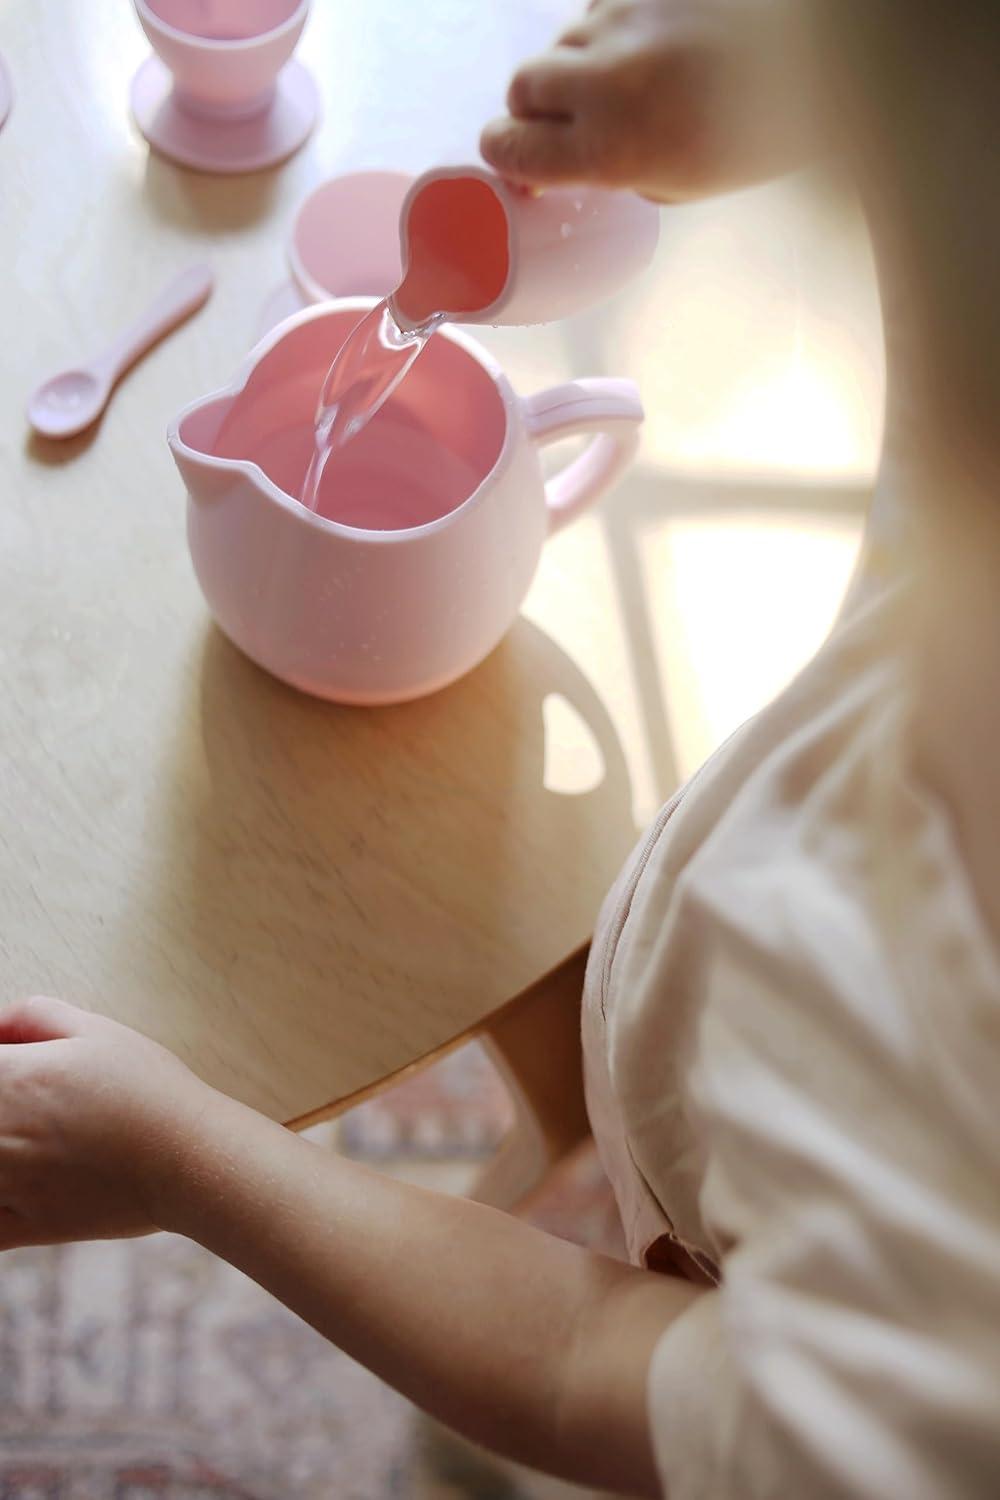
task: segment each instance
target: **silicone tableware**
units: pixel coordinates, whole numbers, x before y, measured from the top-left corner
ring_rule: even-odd
[[[132,82],[131,105],[138,127],[160,153],[183,165],[217,173],[241,173],[278,164],[300,147],[313,129],[319,114],[318,90],[309,71],[292,57],[308,15],[310,0],[133,0],[139,21],[156,54],[141,66]]]
[[[212,291],[214,279],[210,268],[203,263],[189,268],[169,284],[137,321],[126,330],[99,356],[86,364],[62,372],[45,381],[30,398],[27,410],[28,420],[38,433],[51,438],[66,438],[76,435],[96,420],[103,410],[117,381],[144,353],[203,305]]]
[[[314,399],[332,354],[374,301],[350,299],[307,308],[264,337],[230,386],[188,406],[169,427],[168,444],[188,490],[188,544],[203,593],[221,629],[258,664],[300,689],[345,703],[380,704],[422,696],[456,679],[489,653],[517,616],[547,536],[574,518],[618,478],[636,450],[642,407],[632,382],[606,379],[576,381],[522,400],[491,355],[462,330],[445,326],[434,337],[395,394],[326,470],[317,514],[297,501],[313,446]],[[574,433],[591,435],[583,454],[545,483],[538,448]]]
[[[399,324],[413,327],[435,312],[465,323],[528,324],[554,321],[582,310],[613,294],[649,263],[658,241],[660,214],[657,206],[630,192],[581,187],[551,188],[536,196],[515,189],[487,169],[477,165],[436,168],[416,179],[405,198],[400,219],[401,257],[405,275],[391,302]]]

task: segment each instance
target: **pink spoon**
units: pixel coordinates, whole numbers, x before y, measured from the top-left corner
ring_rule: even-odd
[[[62,372],[45,381],[30,398],[27,409],[28,420],[37,433],[50,438],[66,438],[76,435],[94,422],[104,409],[118,380],[143,354],[205,303],[214,286],[214,276],[206,264],[200,263],[190,267],[169,284],[140,318],[119,336],[110,347],[89,363]]]

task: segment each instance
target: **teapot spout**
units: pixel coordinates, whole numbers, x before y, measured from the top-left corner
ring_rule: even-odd
[[[227,394],[209,397],[190,406],[169,425],[167,436],[169,449],[189,493],[194,500],[208,499],[232,485],[234,461],[218,453],[220,435],[234,402],[234,396]]]

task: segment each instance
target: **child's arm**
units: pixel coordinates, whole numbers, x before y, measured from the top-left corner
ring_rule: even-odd
[[[338,1345],[434,1415],[486,1446],[569,1479],[640,1495],[659,1495],[646,1407],[646,1376],[653,1349],[663,1330],[702,1293],[693,1287],[624,1266],[551,1237],[493,1209],[408,1187],[329,1154],[202,1084],[172,1056],[127,1028],[54,1001],[39,1000],[0,1013],[0,1246],[137,1233],[153,1225],[187,1235],[242,1269]]]
[[[816,148],[816,130],[794,7],[785,0],[594,0],[586,15],[542,55],[519,68],[508,91],[508,114],[486,126],[480,145],[485,159],[510,180],[537,185],[576,181],[631,188],[659,201],[682,201],[741,187],[801,166]]]

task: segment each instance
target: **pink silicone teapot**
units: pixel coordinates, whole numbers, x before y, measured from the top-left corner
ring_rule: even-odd
[[[513,622],[531,583],[545,538],[608,489],[628,464],[637,446],[642,407],[632,382],[608,379],[577,380],[525,399],[517,395],[494,358],[467,334],[450,326],[438,331],[391,399],[339,455],[335,509],[313,514],[297,501],[312,450],[315,401],[331,357],[373,301],[354,298],[308,308],[282,323],[258,344],[230,386],[188,406],[169,427],[168,444],[188,490],[188,538],[194,566],[207,602],[223,631],[258,664],[302,690],[348,704],[383,704],[429,693],[460,677],[490,652]],[[538,448],[573,433],[591,435],[585,451],[547,483],[543,479]]]

